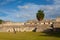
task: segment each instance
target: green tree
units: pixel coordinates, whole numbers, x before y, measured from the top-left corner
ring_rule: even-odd
[[[4,21],[0,19],[0,24],[4,23],[2,22]]]
[[[42,10],[38,10],[38,14],[37,12],[36,17],[38,21],[42,21],[44,18],[44,11]]]

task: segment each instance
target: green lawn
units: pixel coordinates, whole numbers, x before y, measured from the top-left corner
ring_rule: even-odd
[[[16,34],[12,33],[7,33],[3,32],[1,33],[0,34],[0,40],[60,40],[60,37],[56,36],[46,35],[44,33],[34,32],[18,32],[20,33],[17,32]]]

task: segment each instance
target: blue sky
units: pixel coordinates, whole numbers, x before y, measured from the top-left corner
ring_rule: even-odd
[[[8,21],[9,19],[9,21],[20,22],[24,22],[28,20],[36,19],[36,14],[39,9],[45,10],[44,11],[46,20],[47,19],[52,19],[58,17],[56,16],[60,16],[60,0],[0,0],[0,19]]]

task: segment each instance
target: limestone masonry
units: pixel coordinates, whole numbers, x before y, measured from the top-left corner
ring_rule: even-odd
[[[21,32],[30,32],[35,30],[37,32],[41,32],[47,29],[51,29],[51,27],[50,27],[53,22],[54,22],[53,26],[54,24],[54,28],[60,28],[60,18],[57,18],[53,20],[44,20],[40,22],[36,20],[31,20],[24,23],[17,22],[13,22],[7,21],[1,24],[0,25],[0,32],[14,32],[13,28],[14,29],[16,30],[14,31]]]

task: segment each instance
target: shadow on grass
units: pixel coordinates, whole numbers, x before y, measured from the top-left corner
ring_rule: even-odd
[[[44,32],[41,32],[45,34],[39,36],[47,36],[56,37],[60,37],[60,28],[55,28],[53,31],[53,29],[49,29],[42,31]]]

